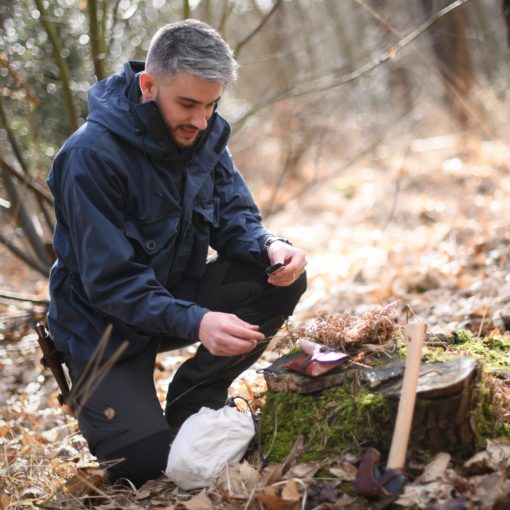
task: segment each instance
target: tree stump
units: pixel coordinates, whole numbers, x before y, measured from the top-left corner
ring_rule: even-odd
[[[334,443],[343,450],[349,442],[353,450],[359,450],[367,446],[374,446],[384,452],[388,448],[397,410],[404,367],[402,359],[391,359],[375,368],[363,368],[347,363],[320,377],[309,377],[287,370],[285,366],[296,353],[281,358],[265,370],[265,377],[269,392],[268,403],[264,412],[263,421],[267,434],[271,431],[270,421],[278,416],[278,428],[286,434],[304,434],[310,445],[316,435],[327,453],[327,446]],[[409,450],[425,450],[431,452],[447,451],[461,458],[467,458],[475,452],[476,443],[477,413],[480,407],[479,385],[481,374],[480,364],[472,358],[462,356],[448,361],[421,364]],[[373,410],[357,401],[359,389],[363,392],[363,402],[373,401],[375,406]],[[297,416],[305,411],[314,415],[308,425],[302,425],[305,416]],[[277,428],[271,441],[279,441]],[[344,393],[334,393],[335,388],[345,388]],[[284,403],[287,397],[293,402],[288,406]],[[352,419],[356,420],[357,426],[348,425]],[[360,422],[361,416],[366,416],[366,423]],[[341,436],[345,441],[335,442]],[[338,410],[337,415],[330,410],[334,409]],[[347,407],[353,415],[348,416]]]
[[[417,447],[426,449],[433,452],[445,451],[456,452],[464,456],[473,454],[475,450],[475,424],[473,418],[479,402],[478,388],[481,372],[479,363],[468,357],[459,357],[449,361],[422,364],[418,384],[416,405],[414,413],[411,440]],[[399,382],[393,382],[378,391],[390,397],[398,399],[400,395]]]

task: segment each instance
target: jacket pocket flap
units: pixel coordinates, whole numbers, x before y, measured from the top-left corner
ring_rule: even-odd
[[[131,240],[135,241],[138,246],[144,251],[150,255],[157,253],[175,239],[177,235],[179,222],[179,217],[168,216],[152,222],[143,222],[127,219],[125,228],[127,237]]]
[[[219,199],[213,197],[212,199],[196,204],[193,209],[194,213],[198,215],[199,219],[206,222],[211,224],[216,227],[219,223]]]

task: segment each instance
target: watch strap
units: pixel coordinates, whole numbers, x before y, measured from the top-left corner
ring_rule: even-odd
[[[287,244],[292,246],[292,243],[288,240],[287,239],[275,236],[269,235],[270,236],[266,236],[262,243],[262,247],[267,251],[271,245],[272,244],[277,241],[279,241]]]

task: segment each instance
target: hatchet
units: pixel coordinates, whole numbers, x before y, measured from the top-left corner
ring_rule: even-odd
[[[407,449],[409,440],[416,398],[416,393],[421,361],[421,353],[426,331],[426,324],[414,322],[407,325],[404,336],[407,340],[407,355],[401,393],[391,445],[385,470],[381,471],[377,465],[381,455],[379,451],[374,448],[369,448],[364,453],[353,486],[354,490],[359,494],[366,497],[376,499],[397,495],[407,480],[404,469]]]

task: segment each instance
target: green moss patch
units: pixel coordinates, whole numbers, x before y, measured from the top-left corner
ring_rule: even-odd
[[[428,361],[435,361],[449,359],[460,354],[470,356],[482,362],[485,370],[489,371],[495,369],[499,369],[510,370],[510,337],[496,335],[485,337],[476,337],[471,332],[464,330],[460,330],[452,335],[442,346],[435,344],[431,347],[425,347],[424,356]]]
[[[299,458],[300,461],[317,461],[328,455],[340,454],[345,451],[358,451],[368,444],[372,446],[386,448],[390,440],[396,410],[396,406],[389,406],[386,397],[361,389],[356,392],[352,392],[351,385],[346,384],[325,390],[319,395],[306,395],[291,393],[272,393],[268,396],[261,423],[261,436],[262,450],[270,462],[279,462],[287,456],[298,436],[303,435],[305,442],[305,447]]]

